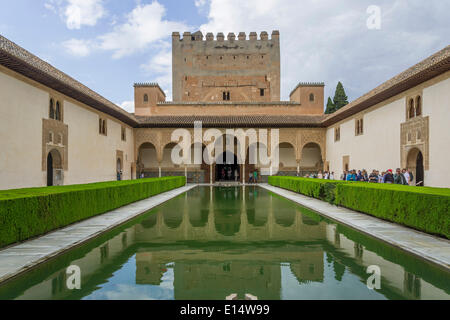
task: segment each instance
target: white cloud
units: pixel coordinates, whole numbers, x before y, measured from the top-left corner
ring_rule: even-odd
[[[148,62],[140,66],[149,78],[149,82],[157,82],[160,86],[165,92],[167,100],[171,100],[172,68],[172,55],[170,45],[166,42],[164,46],[158,53],[150,58]]]
[[[68,53],[74,56],[80,57],[84,57],[88,56],[91,52],[92,46],[93,46],[91,42],[87,40],[73,39],[69,39],[71,40],[64,41],[62,44],[66,51]]]
[[[135,111],[134,101],[125,101],[117,105],[119,106],[126,111],[130,113],[134,113]]]
[[[113,31],[99,37],[100,44],[100,48],[113,51],[113,58],[120,58],[140,50],[146,49],[150,44],[155,43],[171,35],[172,31],[179,30],[187,30],[188,28],[185,24],[178,22],[166,20],[164,18],[166,12],[165,7],[155,0],[152,4],[143,5],[139,5],[128,14],[126,22],[114,27]]]
[[[341,80],[350,98],[354,99],[429,55],[447,45],[449,21],[445,13],[450,10],[450,6],[440,1],[427,1],[426,4],[417,0],[408,1],[400,0],[382,0],[377,3],[381,8],[382,18],[381,30],[369,30],[366,25],[368,17],[366,10],[374,1],[345,1],[325,0],[321,1],[309,0],[300,1],[294,0],[246,0],[210,0],[206,2],[208,21],[199,28],[204,32],[234,32],[267,31],[280,30],[281,52],[281,66],[282,98],[287,99],[290,91],[300,81],[326,81],[326,95],[333,95],[337,81]],[[205,5],[204,0],[197,0],[196,5]],[[369,65],[377,68],[366,69]]]
[[[98,20],[106,15],[106,11],[103,4],[103,0],[49,0],[43,5],[49,10],[55,13],[59,13],[65,22],[68,29],[80,29],[84,25],[91,26],[95,26]]]

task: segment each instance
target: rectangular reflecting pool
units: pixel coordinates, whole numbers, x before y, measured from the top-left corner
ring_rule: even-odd
[[[210,299],[224,300],[226,296],[236,293],[241,300],[247,293],[257,296],[259,300],[298,299],[450,299],[450,272],[352,229],[329,220],[295,203],[259,187],[197,187],[159,206],[131,221],[51,260],[0,286],[0,299],[178,299],[187,300]],[[366,282],[374,274],[366,272],[370,265],[380,269],[380,289],[369,289]],[[70,289],[71,277],[71,266],[79,267],[81,289]]]

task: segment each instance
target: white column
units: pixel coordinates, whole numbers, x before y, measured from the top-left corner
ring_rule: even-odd
[[[242,183],[245,184],[246,175],[245,174],[245,162],[243,165],[243,169],[242,171],[244,172],[241,172],[242,178]]]
[[[187,181],[187,167],[186,164],[184,170],[185,168],[185,175]]]
[[[159,178],[161,178],[161,166],[158,167],[159,171]]]
[[[213,172],[212,165],[210,165],[210,184],[214,183],[213,182],[213,176],[212,178]]]

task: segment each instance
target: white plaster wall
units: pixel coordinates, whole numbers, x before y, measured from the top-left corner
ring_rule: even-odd
[[[374,168],[382,171],[389,169],[394,169],[401,166],[400,151],[400,124],[405,122],[405,97],[389,103],[382,107],[375,109],[363,115],[364,129],[364,135],[355,136],[355,119],[359,114],[340,123],[340,133],[341,135],[339,143],[334,141],[334,126],[328,128],[326,138],[327,156],[327,160],[330,164],[330,170],[338,174],[342,173],[343,169],[343,156],[350,156],[349,169],[365,169],[371,172]]]
[[[46,182],[42,169],[42,119],[48,117],[49,94],[26,83],[4,73],[0,70],[0,171],[1,175],[0,182],[0,189],[7,189],[42,186]]]
[[[428,186],[445,187],[450,188],[450,78],[445,80],[424,89],[423,92],[423,116],[429,116],[429,170],[425,172],[425,184]]]
[[[107,136],[99,134],[99,115],[95,112],[66,100],[64,102],[64,122],[69,126],[68,143],[68,166],[69,170],[65,172],[64,184],[77,184],[104,181],[112,181],[117,179],[116,169],[117,165],[116,150],[123,151],[123,180],[131,179],[131,164],[134,158],[133,139],[133,134],[130,128],[126,128],[126,141],[121,141],[121,128],[122,126],[120,122],[107,117]]]

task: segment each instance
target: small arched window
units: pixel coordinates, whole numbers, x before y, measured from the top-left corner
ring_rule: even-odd
[[[54,140],[53,137],[54,136],[52,131],[49,132],[48,141],[49,143],[53,143]]]
[[[54,119],[55,117],[54,101],[53,99],[50,99],[49,110],[49,117],[50,119]]]
[[[309,100],[310,102],[314,102],[314,100],[315,98],[313,93],[312,92],[309,96]]]
[[[419,129],[417,132],[417,140],[421,140],[422,138],[421,132]]]
[[[60,104],[58,100],[56,103],[56,104],[55,120],[56,120],[60,121],[61,119],[61,113]]]
[[[408,115],[409,119],[414,118],[415,114],[414,104],[414,100],[412,99],[410,99],[409,102],[409,110]]]
[[[421,96],[417,96],[416,101],[416,110],[415,114],[416,116],[420,116],[422,113],[421,100]]]
[[[148,101],[148,95],[146,94],[145,93],[143,99],[144,103],[147,103]]]

